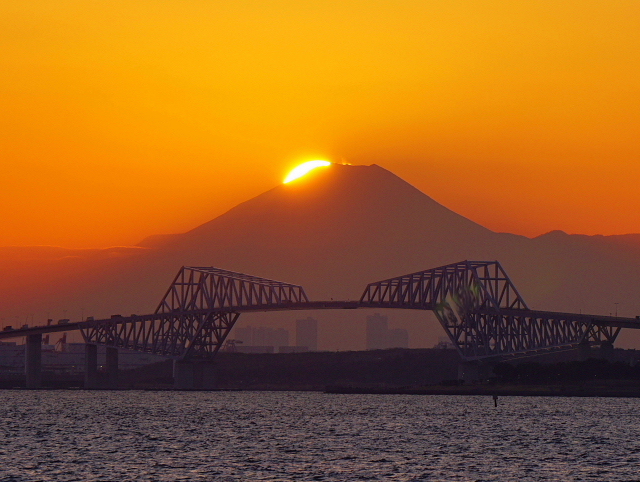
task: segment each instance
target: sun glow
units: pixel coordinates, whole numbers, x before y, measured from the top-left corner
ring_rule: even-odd
[[[324,160],[312,160],[299,165],[289,172],[289,173],[284,180],[283,183],[288,183],[302,177],[312,170],[313,170],[319,167],[323,167],[331,165],[331,162]]]

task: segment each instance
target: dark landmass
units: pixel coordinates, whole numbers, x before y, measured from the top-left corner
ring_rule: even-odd
[[[223,390],[309,390],[336,393],[374,393],[494,395],[615,396],[640,396],[640,351],[615,349],[607,359],[590,358],[582,361],[577,360],[578,351],[558,353],[492,365],[487,378],[474,382],[458,380],[459,356],[455,350],[437,349],[392,349],[368,351],[265,354],[220,353],[215,362],[201,365],[202,386]],[[170,389],[172,385],[172,361],[168,361],[122,373],[120,385],[124,388]],[[589,356],[598,356],[599,351],[595,350]]]
[[[575,360],[571,361],[563,361],[552,363],[545,363],[526,361],[521,361],[517,363],[499,363],[494,366],[492,379],[495,383],[514,385],[535,385],[576,383],[595,384],[613,380],[620,381],[631,381],[640,382],[640,364],[637,359],[632,356],[627,360],[610,360],[599,358],[592,358],[582,361]],[[619,350],[623,352],[639,353],[635,350]]]
[[[357,385],[363,387],[423,386],[427,384],[439,384],[442,380],[456,379],[459,356],[455,350],[429,349],[391,349],[388,350],[267,354],[219,353],[214,362],[200,364],[200,375],[205,381],[204,386],[219,389],[266,390],[303,390],[322,391],[329,385]],[[124,388],[171,388],[173,383],[172,372],[172,361],[163,362],[122,373],[120,377],[120,386]]]
[[[598,397],[640,397],[640,363],[638,363],[638,350],[616,350],[611,356],[611,360],[600,358],[591,358],[584,360],[549,361],[567,354],[547,355],[547,362],[521,360],[508,363],[502,362],[492,366],[488,378],[471,383],[460,380],[444,380],[436,385],[419,387],[415,386],[393,387],[372,387],[337,385],[327,387],[326,393],[353,394],[357,393],[380,394],[451,395],[539,396]]]
[[[387,350],[266,354],[220,353],[213,362],[196,363],[196,386],[202,389],[223,390],[325,391],[329,393],[344,393],[450,395],[587,396],[640,397],[640,351],[618,349],[607,352],[607,358],[593,358],[603,354],[598,350],[589,351],[587,360],[579,360],[580,352],[575,350],[487,365],[480,372],[485,374],[481,380],[462,380],[458,378],[460,361],[457,351],[450,349],[391,349]],[[120,372],[119,385],[120,389],[173,390],[173,360],[158,363]],[[43,388],[83,388],[82,375],[65,375],[45,372],[43,376]],[[0,373],[0,388],[24,388],[24,376],[19,373]],[[98,375],[106,379],[106,372]]]
[[[83,389],[84,385],[84,376],[75,374],[73,375],[62,375],[58,373],[50,373],[45,371],[43,374],[42,389]],[[0,389],[20,389],[26,386],[24,374],[12,372],[8,373],[0,371]]]
[[[369,394],[392,395],[460,395],[515,396],[550,396],[573,397],[607,397],[630,398],[640,398],[640,383],[626,384],[616,380],[607,384],[555,385],[551,386],[531,385],[524,386],[520,385],[501,385],[497,384],[446,386],[441,386],[386,388],[371,388],[336,386],[327,387],[325,393],[340,394]]]

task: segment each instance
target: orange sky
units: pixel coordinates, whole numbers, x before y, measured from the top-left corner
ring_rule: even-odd
[[[490,228],[533,236],[555,229],[588,234],[640,233],[640,1],[563,1],[292,1],[154,0],[94,2],[33,0],[0,2],[0,245],[49,244],[76,247],[134,244],[149,234],[185,231],[276,185],[295,163],[316,158],[367,164],[377,163],[404,178],[446,206]]]

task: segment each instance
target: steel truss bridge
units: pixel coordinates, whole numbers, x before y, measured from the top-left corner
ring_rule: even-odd
[[[464,261],[368,284],[359,301],[310,301],[301,286],[210,267],[182,267],[153,314],[85,321],[60,325],[43,326],[0,332],[0,339],[63,331],[80,330],[86,344],[133,350],[181,360],[205,359],[213,357],[221,348],[241,313],[298,310],[381,308],[433,311],[463,360],[470,361],[506,357],[527,356],[553,350],[573,349],[582,346],[612,346],[622,328],[640,328],[640,319],[530,310],[498,261]]]

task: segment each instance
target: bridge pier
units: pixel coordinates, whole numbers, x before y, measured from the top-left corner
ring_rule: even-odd
[[[85,344],[85,359],[84,382],[84,389],[93,389],[98,388],[98,373],[97,366],[98,368],[97,357],[97,345],[93,344]]]
[[[113,347],[106,347],[106,366],[108,379],[107,380],[107,388],[112,389],[118,388],[118,377],[119,373],[118,362],[118,349]]]
[[[32,334],[26,336],[25,357],[25,366],[26,388],[33,389],[40,388],[42,383],[42,367],[41,356],[42,334]]]

